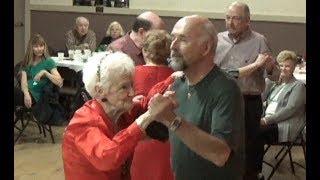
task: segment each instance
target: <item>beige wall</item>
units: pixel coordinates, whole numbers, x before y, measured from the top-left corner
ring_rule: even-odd
[[[288,22],[305,22],[306,14],[306,0],[241,0],[248,4],[251,10],[252,18],[254,20],[266,20]],[[170,0],[130,0],[130,9],[145,9],[173,11],[186,11],[190,14],[197,13],[195,14],[204,13],[215,13],[214,17],[210,15],[210,19],[211,18],[219,19],[224,18],[224,13],[226,6],[235,1],[233,0]],[[30,4],[35,5],[71,5],[73,0],[30,0]]]
[[[136,14],[121,14],[123,15],[106,13],[102,14],[93,13],[67,12],[43,11],[31,11],[31,34],[38,32],[42,34],[46,39],[49,45],[54,51],[58,51],[64,49],[64,35],[67,30],[71,29],[77,16],[86,16],[90,21],[90,28],[96,32],[97,39],[97,43],[99,43],[103,37],[107,26],[111,21],[116,20],[121,23],[126,31],[130,30]],[[295,51],[300,54],[306,52],[306,27],[304,23],[292,23],[274,22],[256,21],[252,21],[251,25],[254,30],[263,34],[267,37],[271,46],[274,56],[278,54],[282,49],[287,49]],[[167,30],[170,32],[173,26],[180,17],[176,17],[162,16],[167,26]],[[225,24],[224,20],[218,20],[212,20],[216,27],[218,32],[225,30]]]
[[[198,1],[184,0],[130,0],[130,8],[104,8],[103,13],[97,13],[95,7],[85,6],[48,5],[47,1],[53,0],[37,0],[38,4],[34,3],[34,0],[26,0],[25,29],[25,38],[27,42],[31,34],[38,32],[45,36],[54,51],[60,50],[64,48],[64,33],[73,26],[74,20],[77,16],[85,16],[89,18],[91,28],[96,32],[97,38],[97,43],[99,43],[105,32],[106,27],[111,21],[116,20],[123,24],[125,30],[129,30],[135,17],[142,12],[146,10],[151,10],[155,12],[163,18],[167,25],[167,30],[170,31],[175,23],[179,18],[187,15],[196,14],[202,15],[212,19],[219,32],[225,30],[224,23],[224,11],[227,5],[234,1],[232,0],[202,0]],[[277,55],[281,50],[286,49],[292,50],[303,54],[306,50],[306,32],[305,1],[299,0],[246,0],[251,8],[252,20],[252,29],[265,35],[270,42],[274,55]],[[60,2],[65,0],[58,0]]]
[[[130,0],[130,8],[137,9],[141,8],[142,9],[172,10],[191,11],[214,12],[220,13],[224,11],[227,5],[235,1],[233,0],[160,0]],[[269,15],[273,16],[276,15],[283,16],[302,17],[306,17],[306,0],[244,0],[241,2],[245,2],[249,5],[252,14],[261,15]]]

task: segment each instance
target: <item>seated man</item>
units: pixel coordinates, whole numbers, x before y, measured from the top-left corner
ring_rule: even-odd
[[[89,30],[89,21],[87,18],[83,17],[77,17],[75,23],[74,29],[70,30],[66,33],[66,46],[67,50],[72,50],[79,49],[83,50],[85,49],[89,49],[93,52],[96,48],[96,37],[95,33],[91,30]]]

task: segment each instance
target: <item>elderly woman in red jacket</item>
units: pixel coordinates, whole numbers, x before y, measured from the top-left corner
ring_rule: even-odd
[[[131,58],[123,53],[118,52],[104,57],[94,57],[88,61],[83,70],[83,80],[85,87],[92,99],[84,104],[81,108],[77,110],[66,129],[63,140],[62,149],[63,154],[64,170],[66,180],[116,180],[125,179],[126,173],[124,170],[128,159],[132,154],[136,145],[145,135],[145,130],[148,125],[153,119],[148,111],[135,120],[128,112],[135,106],[132,100],[134,96],[133,79],[133,75],[135,66]]]

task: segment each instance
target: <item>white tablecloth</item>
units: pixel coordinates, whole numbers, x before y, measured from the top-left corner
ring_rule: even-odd
[[[301,66],[297,65],[295,69],[294,73],[293,73],[295,78],[305,83],[306,85],[306,68],[305,64],[304,66]]]
[[[70,60],[58,60],[58,57],[50,57],[56,62],[57,66],[63,67],[67,67],[77,72],[81,71],[83,68],[84,63],[80,61]]]
[[[54,57],[53,55],[52,59],[56,62],[57,66],[63,67],[67,67],[74,70],[74,71],[78,72],[82,70],[85,63],[83,61],[79,60],[72,60],[68,58],[65,57],[64,60],[58,60],[58,57]],[[106,51],[102,52],[94,52],[87,60],[87,61],[91,61],[89,60],[94,57],[95,58],[100,59],[104,56],[111,54],[111,51]]]
[[[302,73],[294,73],[294,77],[298,80],[299,80],[305,83],[306,85],[306,73],[300,74]]]

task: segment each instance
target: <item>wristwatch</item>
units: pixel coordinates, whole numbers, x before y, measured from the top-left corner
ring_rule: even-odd
[[[169,127],[170,130],[174,132],[177,128],[181,125],[182,119],[180,116],[176,116],[172,122],[171,123]]]

